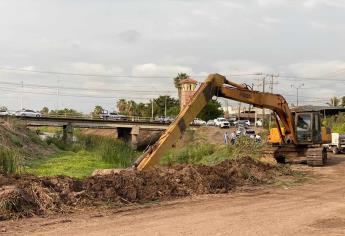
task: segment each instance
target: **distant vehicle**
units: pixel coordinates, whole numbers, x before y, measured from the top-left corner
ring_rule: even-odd
[[[240,120],[236,123],[237,125],[250,126],[250,121],[248,120]]]
[[[254,130],[248,129],[246,127],[240,126],[236,131],[236,136],[239,136],[244,135],[252,139],[254,139],[259,142],[261,141],[261,136],[257,135]]]
[[[165,123],[170,123],[174,121],[174,118],[161,116],[160,117],[156,117],[155,120],[156,122]]]
[[[256,121],[256,126],[261,127],[263,126],[263,123],[261,119]]]
[[[335,154],[341,153],[345,151],[345,134],[333,133],[331,135],[331,143],[329,144],[323,145],[326,146]]]
[[[206,122],[198,118],[197,118],[195,119],[194,119],[192,123],[195,125],[206,125]]]
[[[0,116],[7,116],[11,114],[7,111],[0,111]]]
[[[42,117],[42,114],[39,112],[37,112],[32,110],[26,109],[25,109],[15,112],[15,116],[28,117]]]
[[[214,120],[210,120],[208,121],[207,121],[206,125],[209,126],[215,126],[215,124]]]
[[[105,112],[100,114],[100,118],[104,120],[127,120],[127,116],[119,114],[118,112],[112,112],[108,113],[107,111]]]
[[[214,120],[216,126],[219,126],[221,128],[229,128],[230,126],[229,120],[228,122],[225,118],[218,118]]]

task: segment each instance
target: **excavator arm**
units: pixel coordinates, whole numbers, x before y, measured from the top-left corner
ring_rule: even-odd
[[[189,104],[184,107],[174,121],[161,136],[157,142],[153,145],[137,159],[134,165],[138,170],[144,170],[158,163],[163,154],[173,146],[194,119],[213,97],[216,96],[230,99],[254,105],[255,107],[271,109],[284,125],[286,132],[285,138],[280,133],[283,142],[292,143],[296,143],[296,136],[294,128],[294,120],[287,103],[284,98],[280,95],[269,93],[264,93],[251,90],[247,86],[238,84],[227,80],[224,76],[217,74],[210,74],[205,82],[200,85]]]

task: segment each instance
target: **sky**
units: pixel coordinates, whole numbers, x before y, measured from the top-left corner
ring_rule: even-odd
[[[52,109],[67,107],[88,113],[96,104],[110,110],[115,109],[116,99],[123,98],[146,102],[149,98],[161,95],[177,96],[172,79],[180,72],[184,72],[201,82],[211,73],[219,73],[236,82],[256,85],[255,89],[262,89],[261,81],[264,74],[276,74],[273,86],[273,92],[282,94],[291,103],[296,104],[296,88],[299,87],[300,104],[324,105],[333,96],[345,96],[345,46],[345,1],[340,0],[161,0],[126,0],[0,0],[0,94],[0,105],[4,105],[13,111],[22,107],[39,110],[45,105]],[[44,71],[50,73],[36,73]]]

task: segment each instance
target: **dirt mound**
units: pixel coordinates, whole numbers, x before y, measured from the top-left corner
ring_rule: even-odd
[[[182,165],[166,168],[155,168],[145,171],[124,170],[107,175],[93,176],[82,181],[63,176],[39,178],[32,176],[9,176],[0,175],[0,219],[5,219],[36,215],[46,215],[55,212],[61,212],[76,206],[83,206],[86,204],[97,204],[110,202],[121,204],[159,200],[165,200],[180,197],[200,194],[215,193],[226,193],[238,186],[249,184],[266,183],[273,180],[274,177],[281,174],[276,167],[257,162],[250,158],[242,158],[241,160],[235,161],[226,161],[214,166],[202,166]]]

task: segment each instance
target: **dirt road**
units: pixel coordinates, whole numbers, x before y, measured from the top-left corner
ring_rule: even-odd
[[[46,219],[34,218],[11,222],[0,222],[0,234],[9,235],[110,235],[345,235],[345,155],[335,157],[331,157],[331,161],[326,167],[316,168],[302,167],[318,176],[302,185],[286,187],[263,187],[242,192],[223,195],[210,195],[152,205],[147,205],[126,210],[117,211],[113,210],[102,210],[81,212],[66,216]]]

